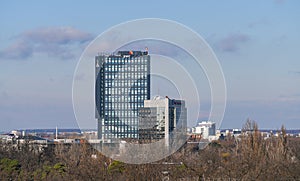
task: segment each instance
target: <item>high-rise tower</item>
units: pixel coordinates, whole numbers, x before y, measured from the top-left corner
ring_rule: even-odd
[[[120,51],[115,54],[109,55],[99,55],[95,57],[95,90],[96,118],[98,122],[98,138],[101,139],[124,138],[138,138],[138,109],[144,106],[144,100],[150,100],[150,57],[147,51]]]

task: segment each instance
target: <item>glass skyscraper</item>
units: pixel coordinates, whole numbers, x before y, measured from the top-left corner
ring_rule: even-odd
[[[95,57],[95,90],[96,118],[98,122],[98,138],[101,139],[126,138],[138,138],[138,109],[144,106],[144,100],[150,100],[150,57],[147,51],[119,51],[115,54],[109,55],[99,55]]]

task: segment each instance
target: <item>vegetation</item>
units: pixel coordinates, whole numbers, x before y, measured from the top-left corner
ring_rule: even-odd
[[[196,149],[196,145],[186,144],[182,148],[172,155],[156,163],[136,165],[132,164],[127,164],[113,160],[102,155],[87,144],[57,144],[49,145],[41,150],[38,145],[22,144],[17,146],[6,143],[2,143],[0,149],[0,180],[162,180],[166,179],[173,180],[300,180],[300,138],[290,138],[286,135],[284,127],[280,130],[281,133],[279,137],[272,136],[266,140],[258,130],[257,123],[248,120],[243,129],[243,134],[238,138],[228,137],[224,140],[211,142],[205,149],[201,150]],[[163,164],[166,162],[175,164]]]

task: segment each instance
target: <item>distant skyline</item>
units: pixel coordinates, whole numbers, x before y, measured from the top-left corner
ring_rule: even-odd
[[[248,118],[256,121],[260,128],[267,128],[276,129],[284,125],[289,129],[300,128],[300,67],[299,54],[300,40],[299,1],[292,0],[242,1],[235,0],[227,1],[193,1],[189,2],[165,1],[137,1],[123,2],[115,1],[103,2],[93,1],[76,3],[72,1],[4,1],[0,2],[0,23],[1,27],[0,42],[0,131],[8,131],[14,129],[52,128],[78,128],[72,106],[72,84],[74,71],[81,54],[87,45],[97,36],[110,27],[126,21],[143,18],[161,18],[173,20],[188,26],[204,38],[212,48],[218,58],[223,69],[227,88],[227,106],[221,128],[240,128]],[[208,100],[203,100],[199,120],[207,119],[210,104]]]

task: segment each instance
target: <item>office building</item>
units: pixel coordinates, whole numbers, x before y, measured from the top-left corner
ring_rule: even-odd
[[[170,134],[174,131],[186,131],[187,114],[187,110],[185,106],[185,101],[181,100],[169,99],[168,97],[164,98],[158,96],[151,100],[144,100],[144,107],[139,109],[139,141],[144,142],[150,142],[157,141],[164,138],[166,141],[166,143],[169,143],[169,138]]]
[[[98,138],[103,140],[117,138],[138,138],[138,109],[144,106],[144,100],[150,99],[150,57],[147,51],[119,51],[115,54],[107,55],[99,55],[95,57],[95,74],[96,78],[95,87],[96,118],[98,122]]]

